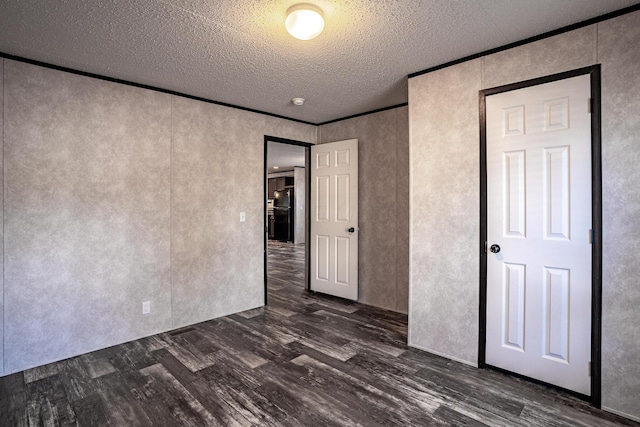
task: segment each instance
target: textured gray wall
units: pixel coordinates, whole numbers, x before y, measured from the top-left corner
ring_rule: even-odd
[[[478,91],[481,85],[481,71],[482,61],[478,59],[409,80],[410,133],[411,137],[411,274],[412,278],[409,317],[409,344],[457,360],[477,364],[478,313],[479,290],[478,283],[479,266],[478,259],[479,207],[478,106]]]
[[[640,421],[640,241],[640,124],[640,11],[598,24],[598,59],[602,63],[603,215],[603,388],[602,406],[624,414],[630,414]]]
[[[640,419],[640,366],[637,362],[640,346],[639,324],[640,320],[640,268],[637,262],[640,238],[635,231],[640,217],[640,174],[637,165],[640,154],[640,114],[640,11],[618,18],[410,79],[409,84],[411,170],[412,174],[410,322],[410,345],[472,364],[477,363],[479,245],[478,148],[478,90],[578,68],[598,63],[602,63],[603,205],[603,373],[602,404],[608,410]],[[465,181],[471,191],[461,187]]]
[[[4,372],[4,347],[3,343],[4,337],[4,274],[0,279],[0,337],[2,337],[2,342],[0,342],[0,373]],[[4,84],[0,84],[0,106],[0,177],[3,177],[2,169],[4,164],[3,158],[4,136],[4,98],[3,94],[4,88]],[[0,57],[0,82],[4,82],[4,59]],[[0,209],[3,209],[3,205],[4,180],[0,184]],[[4,225],[0,231],[0,238],[3,252],[4,250]],[[3,259],[0,259],[0,267],[4,272]]]
[[[396,310],[403,313],[407,313],[409,304],[409,279],[410,231],[409,224],[410,202],[410,179],[409,168],[410,162],[409,151],[409,110],[407,106],[396,110],[396,129],[397,133],[396,148],[396,242]]]
[[[407,107],[394,109],[341,121],[321,126],[319,143],[323,143],[354,138],[359,139],[359,224],[360,230],[359,253],[359,302],[406,313],[408,306],[408,264],[402,264],[407,262],[408,240],[404,240],[408,235],[408,187],[400,185],[408,183],[408,163],[400,163],[400,161],[408,162]]]
[[[5,60],[5,249],[5,371],[12,372],[168,329],[171,324],[170,295],[170,163],[171,99],[169,95],[87,78],[9,60]],[[142,317],[142,301],[151,300],[152,314]]]
[[[592,65],[596,62],[597,30],[596,24],[566,33],[497,53],[484,57],[483,89],[531,79]]]
[[[260,123],[260,115],[178,97],[173,100],[174,137],[173,144],[173,192],[172,213],[173,235],[172,255],[174,288],[173,297],[174,326],[182,326],[256,307],[264,304],[263,279],[263,266],[261,262],[263,250],[263,236],[259,231],[263,225],[263,204],[254,202],[262,199],[262,170],[258,166],[263,160],[263,146],[254,142],[262,140],[259,126],[246,126],[247,121]],[[239,212],[246,212],[246,222],[239,223]]]
[[[264,134],[316,143],[317,127],[76,75],[3,59],[5,184],[4,228],[4,374],[9,373],[263,304],[263,138]],[[142,316],[142,301],[151,301],[151,315]],[[246,212],[246,223],[239,223],[239,212]],[[234,196],[220,199],[221,190]]]
[[[318,132],[318,127],[316,126],[306,125],[270,116],[264,116],[260,119],[264,127],[263,133],[266,135],[279,137],[299,141],[317,144]]]
[[[306,228],[305,224],[306,220],[306,169],[297,166],[294,170],[295,196],[294,195],[295,204],[295,212],[294,214],[295,222],[294,243],[304,243],[306,239]]]

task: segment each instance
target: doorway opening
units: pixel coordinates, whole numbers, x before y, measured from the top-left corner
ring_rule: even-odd
[[[589,401],[596,407],[601,406],[602,220],[600,105],[600,65],[480,91],[480,301],[479,366],[501,370],[561,389]],[[578,207],[586,200],[584,210]]]
[[[264,136],[264,216],[265,220],[264,237],[264,293],[266,306],[269,292],[287,291],[298,289],[304,291],[309,289],[309,224],[311,200],[310,195],[310,148],[313,144],[270,136]]]

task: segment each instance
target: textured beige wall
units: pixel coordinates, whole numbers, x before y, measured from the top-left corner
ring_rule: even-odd
[[[398,182],[407,184],[408,178],[408,164],[399,163],[399,159],[407,161],[408,141],[406,129],[407,106],[320,126],[320,143],[357,138],[359,142],[359,225],[360,229],[359,254],[359,302],[401,312],[407,311],[407,299],[408,279],[402,274],[408,274],[407,267],[401,263],[406,261],[406,249],[402,245],[408,246],[408,241],[398,241],[408,234],[407,225],[408,211],[396,212],[408,203],[408,187],[398,187]]]
[[[588,66],[600,62],[602,66],[603,247],[603,373],[602,404],[606,409],[640,419],[640,366],[637,362],[640,351],[640,310],[640,271],[637,256],[640,246],[640,237],[635,233],[640,215],[640,174],[637,165],[640,154],[640,64],[640,11],[618,18],[410,79],[409,86],[411,166],[412,170],[410,344],[455,359],[477,364],[478,337],[479,207],[478,90]],[[472,192],[460,187],[466,181]]]
[[[295,191],[294,200],[295,204],[294,221],[294,242],[298,244],[305,243],[306,239],[306,169],[301,167],[296,167],[294,170],[294,187]]]
[[[598,58],[602,65],[602,110],[603,226],[603,314],[602,373],[603,377],[602,406],[620,413],[631,415],[640,421],[640,233],[640,126],[640,11],[598,24]]]
[[[263,158],[264,134],[316,143],[317,127],[48,69],[4,59],[4,114],[5,192],[4,219],[4,317],[4,374],[9,373],[259,305],[264,302],[263,265]],[[151,315],[142,316],[142,301],[151,301]],[[239,223],[239,212],[246,212],[246,223]],[[233,196],[220,198],[222,190]]]
[[[597,26],[592,25],[569,32],[484,57],[483,88],[490,88],[545,76],[593,65],[596,60],[596,52],[597,40],[596,36]]]
[[[264,135],[266,135],[314,144],[317,143],[318,133],[318,127],[316,126],[301,124],[296,122],[285,120],[270,116],[263,116],[261,123]]]
[[[397,133],[396,146],[396,240],[396,310],[403,313],[407,313],[409,304],[409,246],[410,236],[409,219],[410,205],[409,140],[408,106],[396,110],[396,129]]]
[[[477,364],[478,310],[479,297],[478,276],[479,205],[478,106],[482,60],[478,59],[409,80],[411,183],[411,273],[412,280],[409,315],[409,345],[472,364]]]
[[[3,177],[2,169],[4,164],[3,158],[4,136],[4,98],[3,94],[4,88],[4,84],[0,84],[0,111],[0,177]],[[4,337],[4,274],[0,279],[0,337]],[[0,373],[4,372],[4,347],[3,342],[0,342]],[[0,57],[0,82],[4,82],[4,59]],[[0,209],[3,209],[3,201],[4,183],[3,179],[0,183]],[[2,245],[2,251],[4,251],[4,227],[0,227],[0,245]],[[4,272],[3,259],[0,259],[0,268]]]
[[[174,97],[173,102],[173,191],[172,209],[173,241],[172,247],[174,327],[182,326],[256,307],[264,303],[262,254],[263,250],[263,217],[262,194],[263,185],[261,164],[264,156],[260,126],[246,126],[246,123],[261,123],[261,115],[178,97]],[[246,222],[239,223],[239,212],[246,212]]]
[[[171,107],[169,95],[87,78],[5,59],[5,201],[4,212],[5,234],[5,371],[12,372],[168,329],[171,324],[170,295],[170,160]],[[142,317],[141,305],[146,300],[151,301],[152,314]]]

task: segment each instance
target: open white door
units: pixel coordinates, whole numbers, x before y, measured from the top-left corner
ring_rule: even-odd
[[[487,300],[486,363],[501,368],[587,395],[591,393],[590,387],[592,255],[590,232],[592,227],[591,168],[591,120],[588,108],[590,95],[590,75],[586,75],[486,96],[487,165],[487,235],[489,250],[487,258]]]
[[[311,217],[310,230],[311,234],[310,247],[311,270],[310,285],[311,290],[353,300],[358,299],[358,139],[316,145],[311,147]]]

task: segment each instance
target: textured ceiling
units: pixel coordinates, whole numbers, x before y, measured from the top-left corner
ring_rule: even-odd
[[[408,74],[566,26],[635,4],[637,0],[308,0],[323,9],[326,21],[325,30],[318,38],[307,42],[294,39],[286,32],[283,22],[287,8],[299,1],[291,0],[1,0],[0,5],[0,52],[235,105],[314,123],[319,123],[406,102]],[[297,107],[289,101],[294,97],[306,98],[305,106]]]
[[[272,142],[268,142],[267,161],[268,173],[290,171],[296,166],[301,167],[305,167],[305,148],[301,146]],[[275,170],[273,166],[277,166],[279,169]]]

